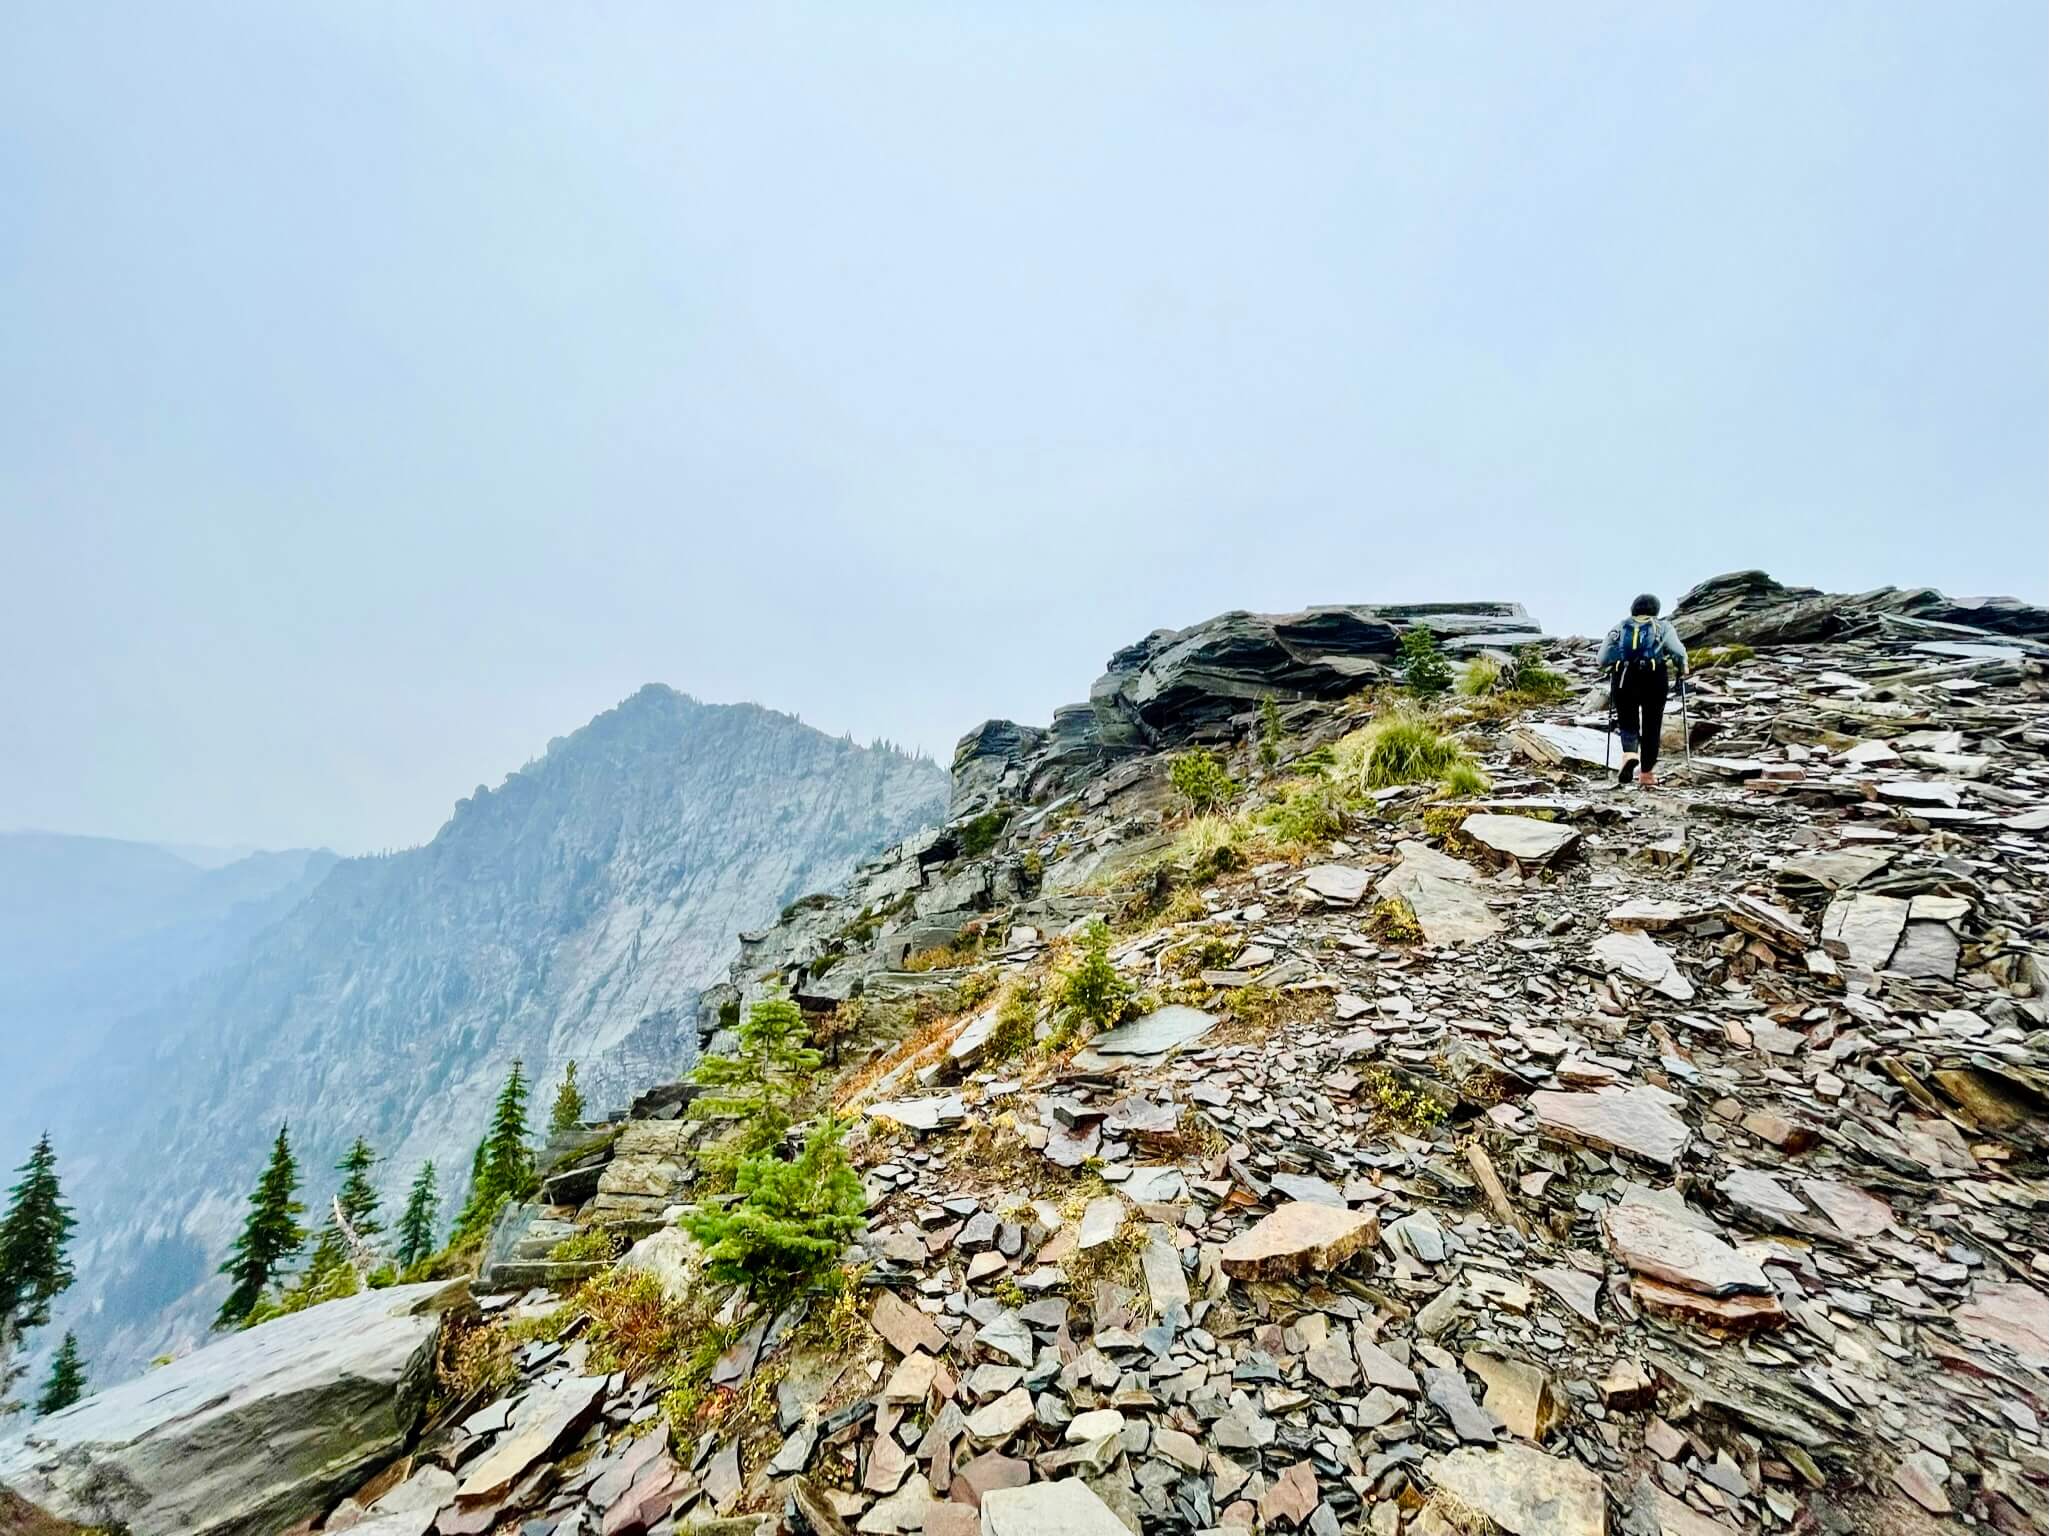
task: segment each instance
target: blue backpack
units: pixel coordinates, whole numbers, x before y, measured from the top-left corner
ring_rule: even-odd
[[[1665,665],[1659,619],[1655,617],[1632,616],[1620,626],[1621,654],[1612,668],[1611,683],[1615,690],[1627,692],[1652,683],[1663,675]]]

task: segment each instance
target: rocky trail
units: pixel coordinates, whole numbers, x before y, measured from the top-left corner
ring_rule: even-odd
[[[462,1320],[468,1334],[561,1318],[554,1286],[604,1267],[546,1258],[557,1235],[605,1224],[678,1306],[717,1306],[723,1346],[691,1411],[676,1413],[665,1375],[601,1356],[583,1317],[516,1345],[507,1374],[440,1402],[405,1449],[338,1504],[325,1495],[298,1527],[375,1536],[663,1536],[686,1532],[1032,1533],[1256,1531],[1625,1536],[2049,1529],[2049,613],[1912,592],[1831,598],[1750,573],[1703,584],[1673,614],[1689,645],[1758,647],[1704,659],[1654,792],[1612,788],[1589,644],[1546,642],[1575,696],[1503,710],[1446,705],[1492,787],[1457,799],[1427,783],[1376,790],[1328,836],[1191,864],[1168,764],[1191,743],[1214,743],[1258,806],[1317,775],[1409,624],[1427,623],[1456,655],[1526,642],[1536,627],[1510,605],[1226,618],[1134,647],[1049,732],[993,721],[962,742],[952,820],[755,935],[703,1018],[715,1052],[735,1008],[781,990],[841,1028],[835,1098],[871,1204],[844,1298],[767,1317],[708,1291],[673,1216],[706,1133],[681,1085],[649,1092],[599,1147],[557,1162],[539,1206],[510,1214]],[[1094,919],[1136,1002],[1116,1028],[1071,1034],[1049,994]],[[1270,768],[1258,763],[1258,701],[1275,694],[1282,734]],[[17,1490],[76,1520],[55,1474],[30,1474]],[[0,1452],[0,1485],[63,1439],[60,1414],[42,1451]]]

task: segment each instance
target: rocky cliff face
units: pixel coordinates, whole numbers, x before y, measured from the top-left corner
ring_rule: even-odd
[[[494,790],[478,789],[425,848],[345,862],[229,969],[198,984],[130,1034],[155,1047],[124,1062],[106,1061],[90,1095],[56,1111],[65,1135],[67,1185],[81,1216],[80,1278],[55,1329],[75,1325],[105,1381],[200,1336],[218,1299],[213,1271],[278,1122],[290,1121],[313,1208],[330,1196],[333,1164],[351,1137],[364,1135],[380,1150],[387,1197],[432,1157],[453,1210],[492,1096],[516,1056],[536,1081],[537,1120],[570,1058],[594,1108],[629,1098],[632,1086],[678,1074],[694,1052],[697,993],[731,961],[735,933],[771,919],[792,896],[842,879],[862,857],[944,813],[946,779],[937,766],[885,749],[862,749],[760,707],[709,705],[651,686],[564,740]]]

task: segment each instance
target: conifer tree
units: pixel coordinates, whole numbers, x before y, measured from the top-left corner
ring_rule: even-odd
[[[564,1135],[575,1130],[581,1123],[585,1108],[584,1101],[577,1083],[577,1064],[573,1059],[566,1064],[564,1077],[552,1106],[549,1124],[550,1138]]]
[[[6,1394],[27,1368],[12,1362],[22,1333],[48,1322],[50,1301],[69,1286],[74,1272],[64,1253],[74,1221],[62,1200],[53,1151],[47,1132],[38,1139],[10,1194],[8,1210],[0,1220],[0,1415],[18,1410],[20,1404],[6,1400]]]
[[[803,1079],[820,1065],[823,1053],[808,1044],[808,1032],[800,1008],[786,997],[757,1000],[738,1030],[738,1052],[732,1056],[706,1056],[691,1077],[711,1091],[693,1102],[693,1114],[741,1118],[736,1150],[741,1156],[776,1146],[791,1126],[791,1106],[803,1085]]]
[[[378,1161],[372,1148],[359,1136],[335,1167],[345,1175],[337,1197],[343,1213],[359,1239],[367,1241],[384,1229],[376,1216],[378,1196],[368,1177],[369,1171]]]
[[[1424,697],[1446,693],[1452,685],[1452,674],[1434,633],[1426,626],[1417,624],[1403,633],[1399,645],[1399,665],[1404,685],[1410,692]]]
[[[10,1192],[8,1211],[0,1221],[0,1330],[18,1334],[48,1321],[50,1300],[70,1286],[74,1274],[65,1252],[75,1221],[63,1201],[50,1139],[46,1131],[37,1141]]]
[[[251,1195],[245,1225],[221,1269],[234,1283],[214,1322],[214,1328],[238,1327],[254,1312],[280,1265],[302,1249],[307,1235],[296,1219],[305,1210],[295,1197],[299,1180],[297,1166],[289,1145],[287,1126],[281,1126],[268,1164]]]
[[[490,1222],[507,1200],[523,1199],[532,1192],[535,1183],[533,1153],[525,1138],[529,1087],[523,1072],[523,1062],[516,1059],[494,1106],[491,1123],[473,1161],[472,1184],[468,1201],[458,1222],[458,1235],[477,1235]]]
[[[39,1416],[53,1414],[75,1403],[84,1395],[86,1377],[75,1334],[68,1330],[64,1335],[42,1393],[35,1406]]]
[[[529,1085],[523,1074],[523,1062],[516,1058],[495,1105],[485,1144],[484,1184],[492,1197],[522,1198],[530,1191],[534,1175],[534,1157],[527,1140],[527,1122]]]
[[[286,1298],[286,1310],[295,1310],[356,1292],[358,1279],[350,1243],[331,1207],[307,1267]],[[366,1243],[383,1229],[375,1214],[379,1198],[367,1175],[378,1159],[366,1141],[358,1136],[335,1168],[344,1176],[334,1200],[359,1242]]]
[[[741,1160],[734,1184],[740,1200],[730,1205],[703,1204],[684,1213],[680,1224],[705,1247],[706,1274],[724,1283],[748,1284],[773,1305],[831,1268],[847,1244],[864,1227],[865,1191],[842,1145],[846,1124],[827,1116],[812,1129],[798,1158],[785,1162],[769,1150]]]
[[[435,1168],[431,1160],[423,1164],[412,1185],[396,1230],[397,1248],[396,1258],[401,1270],[408,1269],[434,1251],[434,1227],[438,1206]]]

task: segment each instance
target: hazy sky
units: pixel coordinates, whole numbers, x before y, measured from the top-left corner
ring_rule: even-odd
[[[1041,723],[1129,639],[1225,609],[1381,599],[1518,598],[1556,631],[1600,629],[1632,596],[1748,564],[1831,589],[1911,582],[2049,598],[2049,6],[2014,4],[981,4],[17,3],[0,53],[0,825],[215,843],[377,848],[424,840],[462,796],[650,679],[933,750],[992,713]]]

